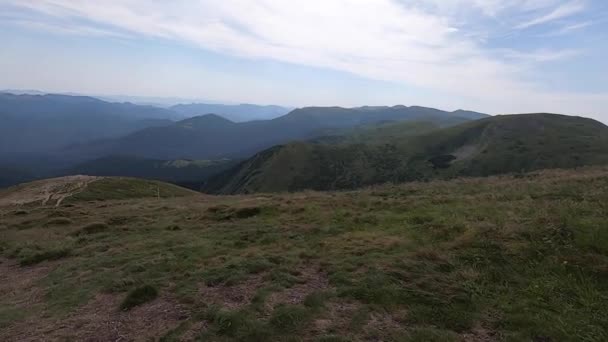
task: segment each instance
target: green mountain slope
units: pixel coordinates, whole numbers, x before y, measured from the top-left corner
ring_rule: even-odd
[[[454,120],[469,120],[487,115],[471,112],[447,112],[431,108],[396,106],[394,107],[369,107],[353,108],[327,107],[313,107],[297,109],[288,114],[272,120],[264,120],[236,123],[212,114],[205,115],[178,122],[170,126],[148,128],[120,138],[75,146],[63,152],[64,156],[71,156],[75,159],[85,157],[89,159],[110,155],[122,154],[154,159],[211,159],[248,157],[266,148],[295,140],[305,140],[325,135],[330,130],[339,130],[389,121],[421,121],[448,122]]]
[[[608,163],[608,127],[600,122],[586,118],[552,114],[524,114],[499,116],[465,124],[419,137],[411,142],[409,149],[412,153],[411,163],[421,168],[432,166],[437,170],[444,169],[440,174],[475,176],[484,176],[508,172],[521,172],[549,168],[567,168]],[[441,163],[442,159],[446,160],[451,159],[448,163]]]
[[[503,173],[520,172],[549,168],[567,168],[608,163],[608,127],[592,119],[552,114],[525,114],[498,116],[475,121],[413,137],[407,134],[386,137],[383,131],[374,138],[367,138],[372,143],[344,144],[335,145],[296,143],[276,147],[262,152],[237,167],[210,179],[205,186],[205,191],[216,193],[237,193],[291,191],[306,189],[324,190],[345,189],[386,182],[400,182],[462,176],[484,176]]]
[[[160,180],[180,184],[198,184],[206,179],[227,169],[234,166],[237,162],[230,160],[162,160],[149,159],[127,156],[110,156],[85,162],[60,172],[68,175],[79,174],[93,176],[113,176],[143,178]]]
[[[326,131],[326,135],[309,140],[314,143],[335,144],[356,144],[360,143],[367,144],[372,144],[389,143],[399,139],[425,134],[439,129],[448,127],[470,121],[471,120],[460,118],[451,118],[447,119],[440,119],[425,121],[409,121],[396,123],[392,121],[364,125],[351,128],[330,130]]]

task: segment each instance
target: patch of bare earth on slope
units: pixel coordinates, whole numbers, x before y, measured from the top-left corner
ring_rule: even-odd
[[[490,342],[501,341],[502,339],[495,331],[485,328],[480,325],[474,327],[471,331],[460,335],[463,341],[472,342]]]
[[[217,285],[215,286],[203,285],[199,287],[199,294],[201,301],[206,304],[217,305],[223,308],[231,310],[239,309],[251,303],[258,291],[265,288],[269,285],[266,278],[267,273],[261,273],[249,277],[233,285]],[[288,288],[284,288],[269,294],[265,301],[265,308],[270,309],[282,304],[301,304],[308,295],[314,292],[327,290],[329,286],[327,275],[319,271],[317,267],[309,267],[301,270],[298,279],[298,283]]]
[[[88,303],[62,319],[47,319],[43,317],[33,318],[12,327],[4,334],[0,335],[3,341],[105,341],[145,341],[156,340],[180,324],[180,322],[188,318],[189,312],[180,306],[176,301],[162,297],[154,301],[134,308],[129,311],[120,311],[119,307],[122,300],[121,296],[106,294],[99,294]]]
[[[462,146],[453,152],[452,151],[452,155],[456,158],[452,161],[452,163],[471,158],[472,157],[480,150],[479,146],[475,144],[468,144],[470,145],[466,145]]]
[[[28,267],[20,267],[18,263],[12,260],[0,258],[0,298],[2,298],[2,304],[10,306],[19,309],[27,309],[42,302],[43,291],[35,285],[36,283],[47,275],[53,268],[56,263],[44,263],[39,265]]]
[[[0,206],[21,205],[32,203],[39,203],[42,205],[51,205],[58,206],[67,198],[84,190],[92,182],[101,178],[99,177],[78,175],[42,180],[13,187],[1,194],[0,199]]]
[[[266,301],[266,306],[270,308],[274,308],[282,304],[299,304],[303,303],[307,296],[313,293],[318,292],[329,291],[330,287],[328,278],[326,274],[320,270],[318,266],[311,266],[300,270],[298,277],[299,283],[277,292],[270,294]]]
[[[14,316],[9,319],[14,320],[0,330],[0,341],[19,341],[24,340],[19,336],[30,328],[30,319],[20,314],[35,310],[43,305],[44,291],[36,284],[50,273],[57,263],[43,263],[38,265],[26,267],[21,267],[16,261],[3,258],[0,258],[0,302],[5,308],[10,308]]]
[[[238,309],[249,304],[256,293],[263,285],[263,274],[257,274],[259,275],[252,276],[234,285],[229,286],[223,285],[212,286],[206,285],[202,285],[199,289],[200,300],[204,303],[210,305],[217,305],[223,308],[233,310]]]
[[[0,298],[3,305],[19,310],[36,312],[35,316],[30,314],[14,321],[0,331],[0,341],[63,341],[67,340],[80,341],[145,341],[157,339],[178,325],[183,320],[188,318],[189,312],[172,299],[165,297],[161,297],[149,303],[134,308],[129,311],[120,311],[120,305],[124,295],[99,294],[86,304],[60,319],[54,318],[44,308],[44,290],[36,285],[54,269],[58,262],[49,262],[29,267],[21,267],[12,260],[0,259]]]

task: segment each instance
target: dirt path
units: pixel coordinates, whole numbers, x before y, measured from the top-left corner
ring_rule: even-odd
[[[39,202],[43,205],[53,205],[58,206],[67,198],[82,191],[92,182],[101,178],[99,177],[77,175],[75,176],[70,176],[43,180],[16,186],[8,189],[0,194],[0,206],[17,205]]]

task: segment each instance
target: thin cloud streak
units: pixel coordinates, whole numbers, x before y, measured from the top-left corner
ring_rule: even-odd
[[[582,30],[593,25],[595,23],[591,21],[586,21],[584,22],[583,22],[567,25],[559,29],[560,30],[553,31],[543,35],[542,36],[548,37],[552,37],[564,35],[569,34],[573,32]]]
[[[549,13],[518,25],[515,27],[518,29],[526,29],[535,26],[547,23],[555,20],[563,18],[568,17],[581,12],[586,9],[585,3],[583,1],[575,0],[576,1],[571,1],[556,8]]]

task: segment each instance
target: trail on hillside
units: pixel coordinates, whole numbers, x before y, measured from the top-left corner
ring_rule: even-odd
[[[99,177],[79,175],[71,176],[43,180],[13,187],[0,194],[0,206],[13,205],[21,205],[38,202],[42,205],[50,205],[59,206],[67,198],[81,192],[92,182],[101,178]]]

